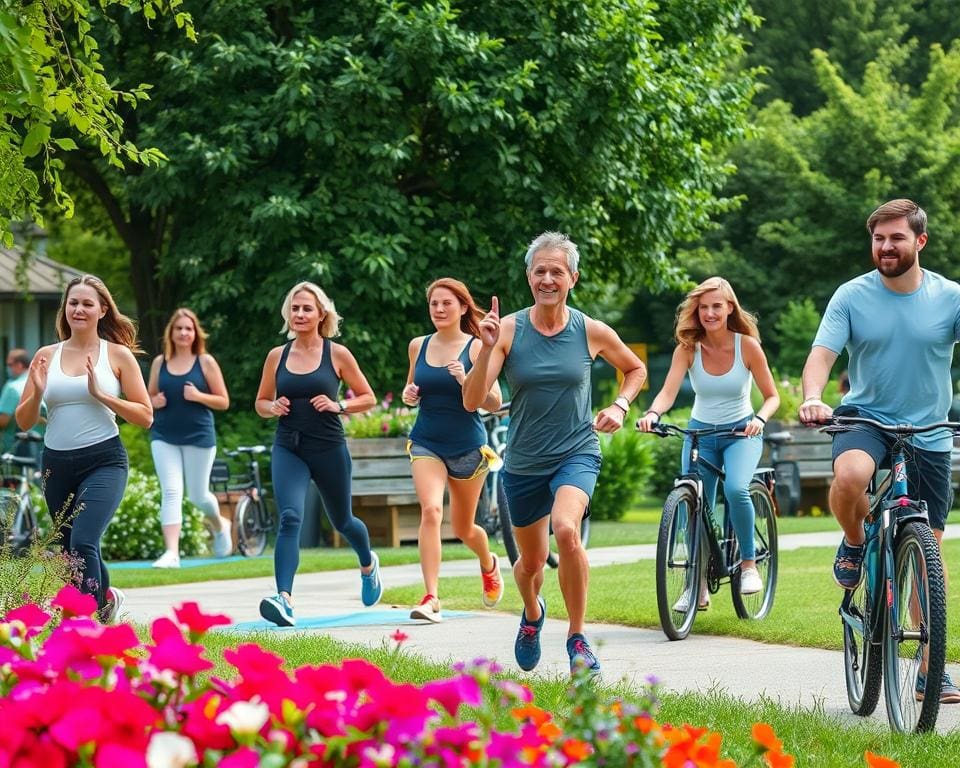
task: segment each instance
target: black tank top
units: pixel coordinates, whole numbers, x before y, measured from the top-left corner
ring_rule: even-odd
[[[321,441],[331,443],[343,443],[345,439],[343,427],[339,414],[332,412],[318,412],[309,401],[314,397],[324,394],[333,401],[337,401],[341,381],[333,368],[330,340],[324,338],[321,363],[314,371],[304,374],[291,373],[286,365],[292,341],[285,344],[276,372],[276,385],[277,397],[286,397],[290,402],[290,413],[279,419],[278,436],[282,434],[300,433]]]

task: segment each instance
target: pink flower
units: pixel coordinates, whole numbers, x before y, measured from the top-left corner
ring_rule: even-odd
[[[218,763],[218,768],[257,768],[260,764],[260,758],[257,752],[248,747],[243,747],[235,752],[220,759]]]
[[[174,609],[175,616],[181,624],[185,625],[190,633],[200,635],[205,633],[214,626],[227,625],[232,623],[229,616],[222,614],[207,614],[202,612],[197,602],[186,602]]]
[[[202,657],[204,647],[187,643],[180,630],[171,619],[161,618],[154,621],[151,630],[155,645],[146,647],[149,653],[151,663],[160,670],[168,669],[179,674],[190,676],[214,667],[213,663]]]
[[[77,588],[69,584],[61,589],[52,601],[52,605],[61,609],[65,618],[76,617],[74,616],[85,617],[92,616],[97,609],[96,601],[93,596],[81,593]]]
[[[477,680],[470,676],[462,675],[450,679],[428,682],[423,686],[423,690],[426,695],[439,703],[452,716],[456,715],[458,708],[462,704],[473,707],[479,706],[482,701],[481,691]]]
[[[9,612],[5,618],[7,622],[18,620],[22,622],[28,629],[27,636],[30,637],[38,633],[49,621],[52,616],[34,604],[26,604]]]
[[[94,761],[95,768],[147,768],[148,765],[142,749],[134,749],[116,744],[108,743],[101,746],[97,749]]]
[[[399,646],[400,645],[409,639],[409,635],[405,633],[399,628],[389,636],[391,640]]]

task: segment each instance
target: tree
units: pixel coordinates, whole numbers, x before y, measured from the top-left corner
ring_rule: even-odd
[[[81,137],[91,150],[112,166],[123,169],[125,160],[148,165],[157,163],[164,157],[156,149],[139,149],[123,137],[124,123],[117,106],[121,101],[132,108],[147,97],[148,86],[141,84],[124,91],[113,87],[101,62],[98,39],[92,32],[92,24],[98,19],[107,19],[106,10],[137,12],[149,21],[180,6],[181,0],[102,0],[95,6],[87,0],[35,0],[25,3],[7,3],[0,11],[0,162],[0,237],[7,246],[14,244],[10,224],[28,217],[41,221],[41,196],[46,185],[60,209],[69,217],[74,206],[60,179],[64,157],[78,146],[68,134]],[[188,13],[175,12],[174,23],[192,37],[192,22]]]
[[[716,192],[731,169],[723,160],[724,149],[743,134],[752,86],[751,72],[730,73],[742,50],[738,30],[751,19],[743,0],[669,0],[656,7],[641,0],[389,2],[319,3],[205,2],[198,45],[187,48],[168,33],[158,42],[127,28],[109,54],[137,77],[151,76],[161,95],[137,113],[137,137],[162,149],[172,162],[123,177],[94,159],[77,157],[71,166],[99,197],[129,250],[141,323],[150,342],[174,302],[189,301],[212,328],[217,349],[231,359],[234,389],[249,392],[264,352],[278,337],[280,299],[297,279],[316,279],[343,310],[346,337],[379,388],[398,387],[405,370],[405,340],[427,325],[422,289],[443,273],[463,277],[483,300],[497,292],[508,311],[528,303],[521,259],[525,243],[544,229],[567,230],[584,249],[582,297],[607,285],[666,284],[678,274],[666,256],[676,242],[691,239],[732,202]]]

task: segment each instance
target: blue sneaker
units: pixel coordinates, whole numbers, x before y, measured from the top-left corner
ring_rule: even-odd
[[[837,584],[844,589],[853,590],[858,587],[862,579],[862,564],[864,553],[864,545],[850,546],[843,537],[837,552],[833,568],[833,575]]]
[[[939,700],[941,704],[949,704],[960,703],[960,689],[955,685],[947,672],[944,672],[941,679],[941,687]],[[915,690],[915,697],[917,701],[923,701],[925,697],[926,687],[926,676],[918,672]]]
[[[379,558],[375,552],[372,552],[372,568],[369,574],[363,574],[361,571],[361,598],[364,605],[368,607],[374,606],[380,601],[383,589],[380,574]]]
[[[279,594],[262,599],[259,606],[259,610],[262,617],[278,626],[285,627],[290,627],[295,626],[295,619],[292,607],[288,601],[283,595]]]
[[[541,656],[540,635],[546,616],[545,599],[539,595],[537,599],[541,609],[541,618],[535,623],[531,623],[526,620],[525,610],[522,614],[519,630],[515,643],[515,657],[518,665],[525,671],[531,671],[538,665]]]
[[[599,674],[600,670],[600,664],[584,635],[579,633],[575,633],[568,638],[566,643],[566,647],[570,662],[570,666],[571,674],[574,674],[578,668],[584,668],[590,677]]]

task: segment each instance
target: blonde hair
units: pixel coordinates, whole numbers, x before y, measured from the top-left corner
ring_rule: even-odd
[[[756,338],[759,342],[760,336],[755,316],[741,307],[730,283],[721,277],[712,277],[705,280],[689,292],[678,308],[675,327],[675,339],[683,348],[692,349],[705,335],[705,331],[699,320],[699,301],[702,296],[712,291],[719,291],[725,300],[732,304],[733,309],[727,318],[727,328],[732,331]]]
[[[174,356],[175,346],[173,339],[174,325],[179,318],[186,317],[193,323],[195,336],[191,349],[192,353],[199,356],[206,353],[205,343],[208,335],[201,325],[195,313],[187,308],[178,308],[173,313],[165,328],[163,339],[163,353],[165,360],[169,360]]]
[[[296,338],[296,333],[290,329],[291,308],[294,295],[301,291],[308,291],[315,297],[318,307],[324,315],[318,329],[320,337],[331,338],[339,335],[339,327],[341,319],[337,313],[333,302],[319,286],[309,281],[302,281],[291,288],[284,300],[281,308],[281,312],[284,322],[279,333],[286,333],[288,339]]]
[[[90,286],[97,293],[99,303],[106,308],[106,313],[98,320],[97,333],[100,338],[128,347],[135,355],[143,352],[139,345],[136,326],[131,319],[121,313],[103,281],[94,275],[84,274],[71,280],[66,285],[56,317],[55,325],[59,339],[63,341],[72,337],[72,332],[66,317],[66,305],[71,289],[81,284]]]

